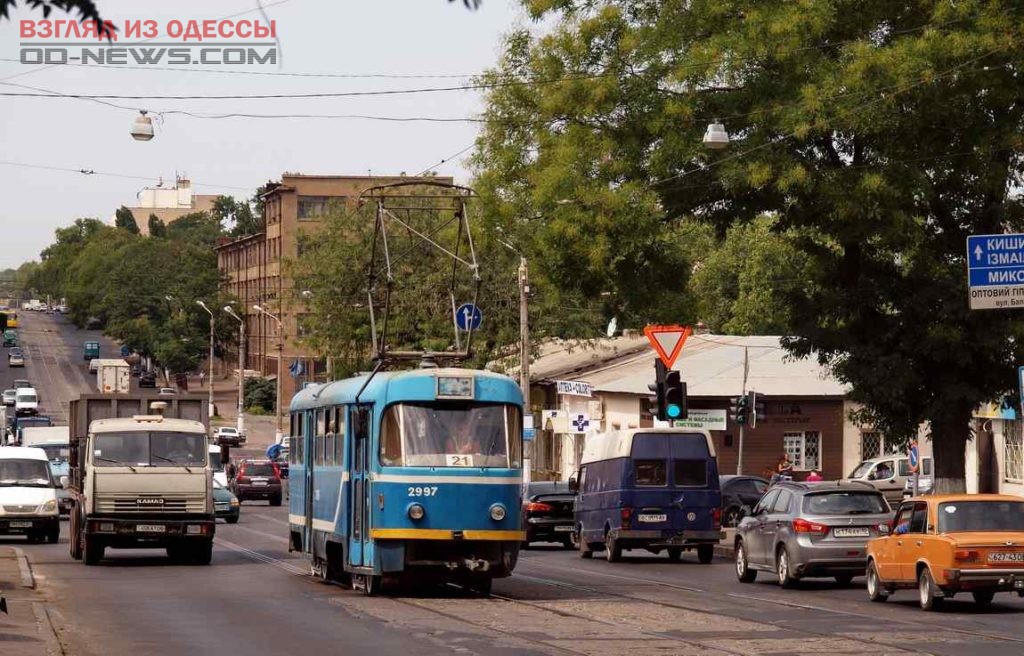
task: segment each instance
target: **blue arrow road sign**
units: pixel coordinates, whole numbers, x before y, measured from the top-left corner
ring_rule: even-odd
[[[909,468],[911,472],[917,472],[919,465],[919,450],[917,442],[912,442],[908,454]]]
[[[482,314],[479,308],[472,304],[467,303],[460,306],[456,311],[456,324],[459,329],[465,331],[478,329],[482,322]]]
[[[968,281],[970,304],[970,309],[993,309],[1017,307],[1024,307],[1024,234],[1003,234],[999,235],[970,235],[967,240]]]

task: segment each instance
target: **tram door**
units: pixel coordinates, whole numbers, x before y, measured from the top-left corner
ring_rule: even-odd
[[[317,445],[316,437],[318,426],[322,424],[323,410],[309,411],[306,415],[304,440],[307,447],[303,452],[305,477],[304,502],[304,514],[305,520],[303,544],[307,553],[313,554],[313,526],[315,493],[314,468]]]
[[[371,455],[370,425],[371,410],[369,406],[352,406],[351,411],[350,422],[352,438],[349,442],[351,451],[348,458],[351,484],[349,500],[349,564],[354,566],[372,567],[372,555],[369,543],[369,506],[368,502],[369,488],[369,467]]]

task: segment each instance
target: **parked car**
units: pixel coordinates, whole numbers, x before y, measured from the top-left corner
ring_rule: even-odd
[[[763,478],[751,476],[724,475],[719,477],[722,499],[722,526],[727,527],[733,527],[737,526],[742,517],[748,514],[761,498],[770,484]]]
[[[227,523],[232,524],[239,522],[240,512],[240,501],[230,490],[219,481],[215,479],[213,482],[213,496],[215,512],[215,517],[225,519]]]
[[[216,444],[230,446],[240,446],[246,443],[246,439],[245,435],[239,432],[237,428],[225,426],[223,427],[218,427],[214,433],[214,441]]]
[[[271,506],[280,506],[282,501],[283,488],[279,470],[271,460],[244,460],[238,467],[235,477],[231,482],[231,490],[240,501],[256,499],[268,499]]]
[[[9,367],[24,367],[25,365],[24,353],[18,348],[11,348],[8,353],[8,361]]]
[[[16,401],[16,389],[8,389],[3,391],[2,396],[3,401],[3,405],[8,406],[14,406]]]
[[[1024,498],[1006,495],[976,494],[971,495],[936,495],[908,500],[900,505],[888,535],[870,541],[868,545],[867,588],[869,599],[880,603],[898,589],[917,589],[920,607],[928,611],[938,609],[943,601],[963,592],[970,592],[976,604],[987,607],[997,592],[1014,592],[1024,598]]]
[[[623,549],[645,549],[653,553],[667,552],[669,560],[678,560],[683,550],[696,550],[699,562],[706,564],[712,562],[714,546],[725,536],[721,531],[721,499],[715,450],[709,432],[686,428],[646,428],[609,432],[588,440],[583,453],[578,479],[570,481],[570,488],[577,492],[575,514],[580,558],[590,558],[593,551],[604,550],[608,562],[619,562]]]
[[[895,506],[902,500],[904,488],[908,479],[912,475],[907,455],[891,455],[862,461],[845,480],[854,480],[867,482],[883,493],[889,503]],[[921,458],[921,475],[931,476],[932,471],[932,457]]]
[[[176,389],[164,387],[159,389],[158,394],[160,396],[172,396],[177,394]]]
[[[155,373],[149,371],[145,371],[140,374],[139,379],[139,388],[156,388],[156,377]]]
[[[573,533],[575,527],[574,512],[575,497],[566,482],[545,482],[529,483],[523,501],[522,513],[526,536],[522,546],[527,549],[532,542],[561,542],[565,548],[574,548]]]
[[[736,573],[739,580],[745,583],[753,582],[759,571],[774,572],[783,588],[793,587],[798,580],[805,577],[834,577],[839,584],[847,586],[855,576],[864,575],[867,561],[866,546],[868,540],[883,534],[891,518],[890,507],[881,493],[862,483],[840,482],[781,482],[772,487],[757,504],[749,517],[742,519],[737,528],[734,544]]]

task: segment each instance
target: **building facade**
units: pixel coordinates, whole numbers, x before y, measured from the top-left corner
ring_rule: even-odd
[[[153,214],[166,225],[184,216],[195,213],[210,211],[219,195],[195,194],[189,179],[178,176],[173,187],[156,186],[143,188],[138,195],[138,205],[129,208],[142,235],[149,236],[149,218]],[[112,224],[116,217],[111,217]]]
[[[287,263],[301,257],[301,248],[307,238],[314,238],[333,209],[355,210],[360,194],[371,187],[392,183],[416,181],[415,177],[397,176],[327,176],[284,173],[279,183],[270,185],[263,195],[265,228],[263,233],[220,244],[217,248],[219,267],[225,281],[225,291],[238,296],[246,324],[246,368],[274,378],[283,370],[282,396],[285,404],[305,382],[323,379],[327,372],[325,355],[313,353],[301,343],[303,299],[288,273]],[[283,334],[282,362],[278,363],[278,345],[281,338],[275,321],[252,308],[257,304],[281,319]],[[430,177],[430,181],[452,183],[452,177]]]

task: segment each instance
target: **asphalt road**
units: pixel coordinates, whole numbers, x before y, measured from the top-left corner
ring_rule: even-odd
[[[845,589],[828,580],[805,581],[795,590],[780,590],[773,577],[762,574],[756,584],[739,584],[728,561],[701,566],[691,555],[678,564],[641,552],[627,552],[623,563],[579,559],[573,551],[538,548],[523,552],[514,577],[496,582],[491,599],[478,599],[457,588],[404,589],[374,598],[311,579],[305,561],[286,551],[287,509],[246,502],[238,525],[218,524],[213,564],[207,567],[173,565],[158,551],[113,550],[99,567],[88,567],[68,557],[66,535],[57,545],[24,545],[67,653],[89,655],[213,653],[272,654],[372,652],[376,654],[646,654],[901,654],[905,653],[1011,655],[1024,654],[1024,600],[1003,594],[990,609],[978,609],[966,598],[949,601],[941,612],[925,613],[916,608],[914,592],[899,592],[883,605],[868,602],[861,578]],[[70,395],[90,386],[81,361],[81,343],[88,335],[48,316],[29,315],[22,330],[29,354],[27,376],[6,369],[6,358],[0,359],[0,384],[24,376],[39,385],[47,413],[65,407]],[[21,538],[0,539],[0,544],[16,544]]]

